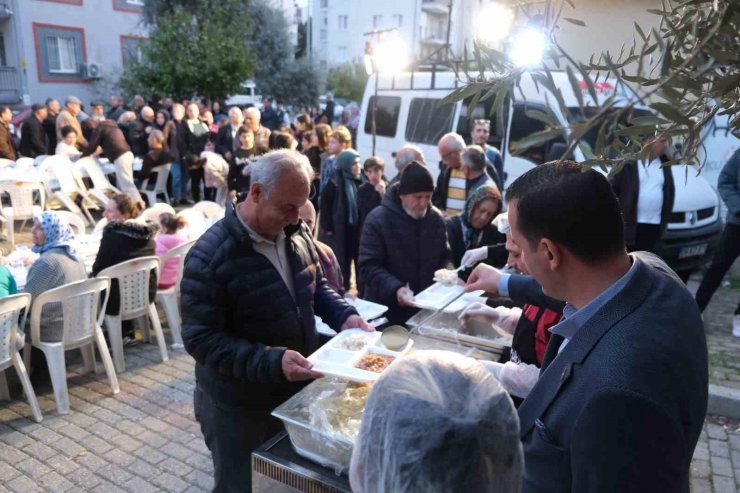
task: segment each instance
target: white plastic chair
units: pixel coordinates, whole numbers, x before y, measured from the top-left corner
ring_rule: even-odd
[[[173,343],[172,347],[177,349],[185,347],[181,335],[181,320],[179,308],[180,284],[183,274],[185,258],[187,254],[194,244],[196,240],[191,240],[169,251],[161,257],[161,262],[163,266],[169,259],[178,258],[179,262],[177,278],[175,285],[169,288],[157,290],[156,302],[160,304],[164,309],[168,324],[172,333]]]
[[[149,291],[150,275],[154,275],[154,282],[158,281],[160,268],[160,259],[155,256],[137,258],[108,267],[99,273],[98,277],[107,277],[118,281],[120,304],[120,310],[119,315],[106,315],[105,319],[116,371],[125,372],[122,335],[122,321],[144,317],[148,317],[154,329],[163,362],[168,360],[167,348],[158,314],[154,303],[149,301]],[[149,340],[149,332],[147,327],[144,333],[144,339]]]
[[[4,371],[12,365],[15,369],[31,408],[35,422],[42,422],[42,414],[26,368],[19,352],[17,342],[23,335],[18,331],[20,318],[20,327],[25,326],[25,321],[31,304],[31,294],[24,293],[0,299],[0,400],[9,400],[10,396]]]
[[[48,157],[42,162],[41,167],[45,177],[45,182],[49,199],[47,203],[48,208],[55,208],[63,207],[74,213],[79,215],[87,222],[94,224],[92,217],[89,212],[88,207],[98,208],[87,196],[86,191],[80,189],[80,186],[72,171],[72,164],[66,156],[57,155]],[[81,206],[78,206],[75,201],[78,196],[82,196]],[[57,185],[60,189],[55,189]]]
[[[110,278],[99,277],[70,283],[43,293],[34,301],[31,311],[31,344],[42,351],[46,358],[59,414],[68,414],[70,407],[66,375],[65,350],[81,349],[85,370],[89,372],[95,372],[96,368],[94,347],[97,345],[113,394],[119,393],[119,386],[111,358],[101,327],[110,289]],[[61,304],[63,325],[62,341],[49,342],[41,340],[41,316],[43,307],[52,303]],[[31,345],[24,347],[24,359],[27,366],[30,360]],[[101,305],[100,300],[102,292],[106,292]]]
[[[34,158],[26,157],[20,157],[16,162],[16,166],[21,168],[26,167],[30,167],[34,165]]]
[[[164,213],[177,214],[176,210],[170,205],[165,203],[160,202],[154,204],[150,207],[141,212],[141,218],[147,222],[151,222],[155,224],[159,224],[159,216]]]
[[[187,237],[191,240],[198,239],[209,227],[208,223],[204,214],[199,210],[192,208],[179,211],[178,215],[184,218],[187,223],[185,230]]]
[[[161,165],[152,170],[157,172],[157,176],[155,184],[154,190],[147,190],[149,179],[143,180],[139,192],[142,194],[146,195],[149,205],[152,206],[157,202],[157,197],[164,194],[165,201],[168,205],[170,200],[167,191],[167,182],[170,171],[171,164]]]
[[[65,220],[72,229],[75,234],[86,234],[86,226],[84,222],[78,215],[68,211],[62,210],[58,210],[53,212]]]
[[[94,157],[88,156],[79,160],[75,165],[84,168],[93,184],[93,188],[88,190],[88,194],[93,198],[98,201],[104,206],[108,201],[110,196],[121,193],[121,191],[112,185],[106,176],[100,165]]]
[[[0,211],[6,219],[8,223],[7,228],[9,240],[14,245],[14,222],[22,219],[21,232],[27,221],[43,211],[45,203],[45,191],[43,186],[39,183],[25,182],[12,183],[4,182],[0,184],[0,196],[3,192],[7,194],[10,200],[10,204],[6,206],[2,205],[2,201],[0,199]],[[35,204],[34,193],[38,193],[39,203]]]
[[[201,201],[192,206],[192,208],[200,211],[204,214],[207,219],[211,220],[223,218],[225,213],[225,208],[215,202],[211,201]]]

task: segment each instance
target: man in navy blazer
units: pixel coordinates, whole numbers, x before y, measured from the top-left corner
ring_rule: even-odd
[[[539,381],[518,409],[525,461],[522,492],[689,492],[689,466],[706,414],[708,381],[706,343],[699,311],[688,290],[660,258],[645,252],[626,254],[622,218],[618,203],[605,177],[594,171],[583,172],[576,162],[544,164],[522,175],[507,191],[512,238],[522,249],[522,260],[548,296],[566,301],[563,321],[549,330],[553,333],[545,355]],[[468,282],[485,282],[491,271],[485,266],[478,266]]]

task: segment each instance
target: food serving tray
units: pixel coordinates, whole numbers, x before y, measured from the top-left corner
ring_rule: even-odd
[[[345,297],[345,301],[356,309],[361,318],[368,321],[378,318],[388,311],[388,307],[383,305],[358,298]]]
[[[364,383],[375,382],[383,372],[373,372],[356,367],[366,356],[374,355],[393,359],[385,369],[392,366],[409,351],[413,344],[413,340],[409,340],[405,348],[400,351],[391,351],[384,347],[380,341],[381,332],[367,332],[360,329],[348,329],[340,333],[307,358],[314,365],[313,370],[323,374],[338,377],[346,380]],[[360,338],[366,339],[366,344],[362,347],[351,348],[347,344],[358,340]]]
[[[414,305],[420,309],[436,310],[440,309],[456,297],[460,295],[460,298],[452,303],[443,310],[446,313],[455,313],[461,311],[469,304],[476,301],[485,302],[484,291],[481,290],[463,294],[465,289],[460,285],[447,285],[436,282],[428,288],[415,295],[414,300]]]

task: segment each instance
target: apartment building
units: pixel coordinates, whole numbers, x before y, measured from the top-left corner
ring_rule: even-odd
[[[112,91],[128,60],[139,55],[138,44],[146,32],[140,22],[144,0],[0,0],[0,103],[11,104],[41,102],[50,96],[62,100],[69,95],[76,95],[86,104],[95,99],[104,98]]]

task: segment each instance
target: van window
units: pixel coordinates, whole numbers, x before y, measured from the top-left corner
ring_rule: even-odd
[[[406,141],[410,142],[435,145],[442,136],[451,130],[455,106],[451,103],[442,106],[438,106],[439,99],[423,98],[415,98],[411,100],[405,134]]]
[[[533,109],[552,114],[544,105],[514,103],[509,138],[508,142],[509,152],[514,152],[513,145],[516,142],[533,133],[544,130],[546,127],[545,123],[526,115],[526,110]],[[561,135],[542,144],[531,147],[517,156],[525,158],[537,164],[547,163],[549,151],[554,143],[566,143]]]
[[[376,118],[376,136],[395,137],[397,129],[401,103],[401,98],[396,96],[377,96]],[[371,96],[368,103],[368,109],[365,124],[365,132],[372,135],[372,106],[376,96]]]
[[[496,115],[491,113],[494,97],[489,98],[484,101],[477,104],[473,111],[470,120],[468,117],[469,104],[473,97],[464,99],[459,115],[456,132],[462,136],[466,142],[472,143],[471,134],[474,120],[482,119],[486,119],[490,121],[490,134],[487,144],[500,148],[505,128],[498,128]]]

